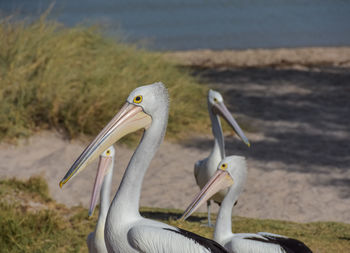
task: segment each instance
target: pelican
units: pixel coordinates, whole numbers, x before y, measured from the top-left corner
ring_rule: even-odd
[[[206,159],[200,160],[195,163],[194,170],[194,174],[197,184],[201,190],[215,172],[218,164],[225,156],[225,149],[224,138],[219,115],[224,118],[242,140],[249,148],[250,144],[247,138],[225,105],[222,97],[220,93],[213,90],[209,90],[207,100],[208,106],[208,110],[212,125],[212,131],[214,138],[214,145],[212,150],[210,154]],[[225,191],[220,191],[212,198],[216,203],[220,204],[224,197],[226,193]],[[211,203],[209,199],[207,202],[208,218],[208,226],[212,226],[210,216],[210,207]]]
[[[107,249],[105,244],[104,235],[104,231],[106,218],[110,203],[110,194],[112,179],[114,165],[115,149],[112,145],[100,155],[100,158],[96,177],[92,195],[91,200],[89,211],[89,216],[92,216],[97,202],[97,196],[100,191],[100,206],[99,215],[96,226],[95,231],[90,233],[87,238],[87,245],[90,253],[107,253]]]
[[[300,241],[280,235],[264,232],[260,232],[256,234],[250,233],[245,233],[233,234],[231,227],[231,216],[233,207],[243,189],[247,174],[246,163],[245,158],[241,156],[230,156],[225,158],[219,163],[217,171],[204,187],[200,193],[196,196],[194,200],[185,211],[181,219],[185,219],[191,215],[196,209],[214,194],[224,188],[229,188],[225,197],[221,204],[216,223],[214,233],[214,240],[224,246],[229,252],[236,253],[313,253],[305,244]]]
[[[131,92],[125,104],[118,113],[89,145],[77,159],[60,183],[61,187],[71,178],[75,176],[108,147],[126,135],[144,128],[143,136],[128,165],[118,190],[109,208],[105,225],[105,240],[108,252],[145,252],[149,253],[156,252],[227,252],[222,246],[215,242],[190,232],[156,221],[144,218],[140,215],[139,205],[142,183],[145,173],[152,159],[164,137],[168,118],[168,91],[161,82],[137,88]],[[157,173],[167,173],[165,168]]]

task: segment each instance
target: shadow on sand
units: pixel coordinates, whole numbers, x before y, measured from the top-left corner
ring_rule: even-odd
[[[164,221],[175,220],[179,219],[179,218],[183,215],[178,213],[172,212],[165,213],[163,212],[158,212],[142,211],[140,212],[143,217],[151,219]],[[186,220],[192,222],[199,222],[203,220],[206,220],[206,217],[189,216]]]
[[[251,132],[259,133],[264,136],[261,140],[252,142],[250,150],[236,138],[226,137],[226,154],[241,154],[262,162],[281,162],[287,164],[288,171],[327,173],[330,169],[339,171],[343,173],[349,172],[350,162],[350,69],[340,68],[328,68],[324,67],[316,69],[286,69],[264,68],[234,69],[195,69],[193,74],[199,77],[202,81],[223,94],[225,103],[229,109],[236,117],[238,122]],[[200,149],[210,151],[212,144],[212,138],[196,138],[186,144]],[[350,196],[350,178],[341,180],[329,180],[323,184],[335,184],[341,188],[344,195]],[[271,170],[267,165],[264,169]]]

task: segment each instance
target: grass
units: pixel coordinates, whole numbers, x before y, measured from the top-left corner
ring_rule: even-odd
[[[96,218],[90,220],[86,219],[86,209],[80,207],[69,209],[64,206],[58,204],[49,198],[47,198],[47,184],[42,178],[32,178],[25,182],[13,179],[0,181],[0,225],[2,229],[0,231],[0,238],[1,252],[86,252],[85,239],[87,235],[87,231],[92,231],[96,222]]]
[[[91,219],[87,219],[87,209],[81,207],[69,208],[55,202],[48,195],[46,182],[40,178],[32,178],[27,181],[20,181],[13,179],[0,181],[0,238],[1,252],[87,252],[85,240],[87,235],[92,231],[96,222],[96,215]],[[350,224],[331,222],[298,223],[274,220],[264,220],[239,217],[233,217],[233,232],[250,232],[267,231],[282,234],[302,240],[316,253],[347,252],[350,247]],[[201,221],[206,219],[205,213],[194,214],[188,221],[180,222],[176,220],[182,214],[182,210],[151,208],[140,208],[143,216],[158,220],[192,231],[208,238],[212,237],[213,229],[201,226]]]
[[[73,138],[81,134],[96,135],[110,119],[114,116],[124,103],[129,93],[136,87],[158,81],[165,83],[169,90],[171,100],[170,107],[169,121],[167,133],[169,138],[179,138],[195,131],[208,131],[209,125],[206,109],[206,97],[207,87],[199,85],[196,79],[186,70],[166,61],[159,53],[153,53],[102,36],[97,27],[81,27],[67,28],[60,24],[46,19],[44,14],[40,19],[30,23],[23,21],[15,21],[5,17],[0,22],[0,141],[6,139],[10,140],[24,136],[28,136],[39,129],[59,129],[66,133],[68,137]]]

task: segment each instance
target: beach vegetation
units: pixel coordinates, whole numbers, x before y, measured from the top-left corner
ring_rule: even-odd
[[[38,177],[23,181],[15,179],[0,180],[0,187],[0,238],[1,252],[87,252],[86,237],[94,229],[97,219],[97,214],[88,220],[87,216],[88,210],[80,206],[69,208],[47,197],[47,185],[44,179]],[[316,253],[346,252],[350,247],[350,224],[335,222],[323,222],[299,223],[286,221],[257,219],[233,216],[233,231],[238,233],[243,232],[253,232],[266,231],[296,238],[304,242]],[[143,216],[176,226],[212,239],[213,228],[201,226],[206,220],[206,213],[195,213],[185,222],[177,220],[184,210],[142,207],[140,211]],[[211,216],[215,220],[215,213]],[[32,184],[36,185],[33,189]]]
[[[103,35],[100,28],[80,26],[68,28],[52,20],[48,20],[45,14],[37,20],[31,21],[3,17],[0,21],[0,141],[6,139],[11,140],[21,137],[26,137],[42,129],[55,129],[63,133],[71,139],[83,135],[95,136],[118,111],[125,102],[128,95],[135,87],[161,81],[168,87],[170,98],[169,124],[167,130],[167,136],[171,139],[177,139],[194,132],[209,132],[209,122],[206,110],[206,98],[207,86],[199,84],[196,78],[191,75],[188,69],[182,68],[164,59],[160,53],[147,51],[134,45],[126,44],[116,38],[109,38]]]

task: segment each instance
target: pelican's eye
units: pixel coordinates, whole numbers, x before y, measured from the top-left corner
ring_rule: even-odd
[[[107,150],[106,153],[107,156],[109,156],[111,152],[109,151],[111,150]]]
[[[214,102],[217,103],[218,101],[218,99],[216,98],[214,98]]]
[[[220,167],[220,169],[225,170],[226,170],[228,166],[227,167],[227,163],[223,163]]]
[[[139,96],[135,96],[133,100],[133,102],[139,104],[137,103],[141,103],[143,99],[141,95],[137,95]]]

